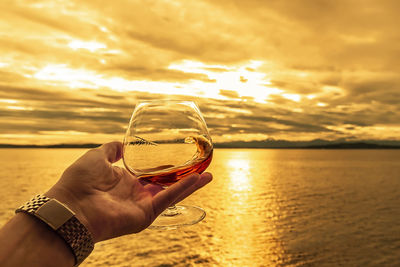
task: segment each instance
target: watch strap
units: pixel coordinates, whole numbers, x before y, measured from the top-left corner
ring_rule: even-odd
[[[61,236],[70,247],[75,257],[75,264],[76,266],[83,262],[84,259],[91,253],[94,248],[94,244],[92,236],[85,226],[77,219],[73,211],[71,210],[65,205],[55,199],[51,199],[43,195],[38,195],[20,207],[15,212],[17,213],[24,212],[34,216],[43,221]]]

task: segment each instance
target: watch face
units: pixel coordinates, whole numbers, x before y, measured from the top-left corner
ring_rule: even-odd
[[[74,213],[67,207],[60,202],[55,199],[50,199],[50,200],[46,202],[36,210],[35,215],[35,216],[39,217],[55,230],[56,230],[69,220],[71,218],[74,216]]]

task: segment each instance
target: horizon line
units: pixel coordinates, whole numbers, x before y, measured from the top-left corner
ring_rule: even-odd
[[[315,140],[305,141],[273,140],[271,145],[271,140],[249,141],[214,142],[214,148],[231,148],[268,149],[330,149],[328,148],[338,149],[400,149],[400,140],[371,140],[349,141],[331,141],[320,139],[316,139],[324,143],[315,143]],[[103,144],[93,143],[69,143],[47,144],[40,145],[30,144],[20,144],[0,143],[0,148],[95,148],[100,146]],[[396,144],[384,144],[380,142],[393,142]],[[278,144],[285,141],[286,145],[282,144]]]

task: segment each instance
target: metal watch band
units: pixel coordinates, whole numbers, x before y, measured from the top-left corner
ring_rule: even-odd
[[[16,213],[23,212],[33,215],[43,221],[60,235],[70,247],[75,257],[75,266],[77,266],[91,253],[94,248],[94,244],[92,236],[85,226],[79,221],[71,210],[63,204],[54,199],[51,199],[43,195],[38,195],[20,207],[15,211]]]

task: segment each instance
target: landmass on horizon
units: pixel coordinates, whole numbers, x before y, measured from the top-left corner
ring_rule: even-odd
[[[341,139],[335,140],[331,140],[317,139],[309,141],[290,141],[284,140],[266,139],[268,140],[254,141],[242,141],[222,142],[214,143],[214,148],[258,148],[281,149],[400,149],[400,140],[358,140],[350,141]],[[99,146],[102,144],[92,143],[86,143],[84,144],[62,144],[40,145],[36,145],[28,144],[24,145],[16,144],[0,144],[0,148],[94,148]]]

